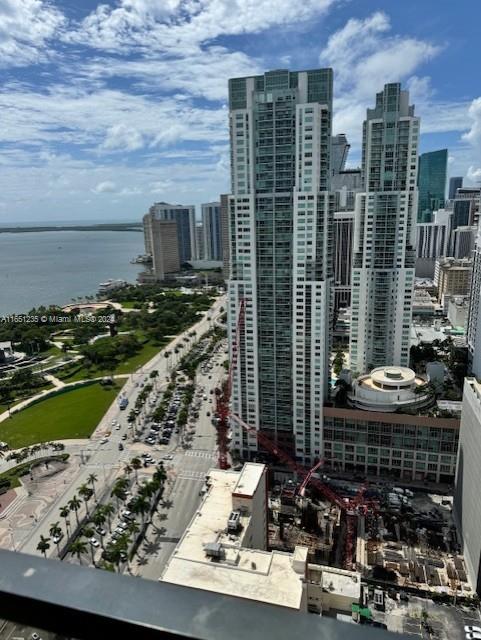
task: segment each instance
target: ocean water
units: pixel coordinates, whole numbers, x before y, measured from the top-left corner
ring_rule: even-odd
[[[36,306],[43,304],[65,304],[78,297],[97,293],[99,283],[111,278],[124,280],[134,283],[143,266],[130,264],[131,259],[144,252],[143,233],[127,231],[47,231],[49,232],[0,233],[0,315],[15,313],[24,313]]]

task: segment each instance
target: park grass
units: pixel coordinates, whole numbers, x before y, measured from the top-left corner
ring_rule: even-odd
[[[98,384],[93,384],[86,387],[75,389],[42,401],[17,413],[13,414],[11,419],[7,419],[0,423],[0,441],[4,441],[13,449],[25,447],[33,444],[55,440],[75,438],[88,438],[91,434],[115,398],[118,392],[118,387],[105,388]]]
[[[125,374],[132,373],[151,359],[164,347],[168,340],[161,344],[150,341],[143,343],[139,351],[129,358],[119,363],[115,369],[94,368],[94,367],[87,368],[80,362],[69,371],[65,372],[58,371],[56,376],[67,383],[72,382],[119,374]],[[146,339],[142,336],[139,336],[140,339]]]
[[[127,301],[121,301],[120,303],[123,308],[130,309],[134,309],[139,308],[140,311],[140,307],[143,303],[142,301],[130,300]]]

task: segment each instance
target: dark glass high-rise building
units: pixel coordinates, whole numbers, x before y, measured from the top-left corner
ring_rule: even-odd
[[[451,177],[449,181],[449,192],[448,196],[450,200],[453,200],[456,196],[456,192],[458,188],[462,188],[463,184],[463,177]]]
[[[418,182],[419,199],[418,200],[418,222],[431,222],[433,211],[443,207],[445,200],[445,195],[447,168],[447,162],[448,152],[446,148],[438,151],[428,152],[420,155],[419,159]]]

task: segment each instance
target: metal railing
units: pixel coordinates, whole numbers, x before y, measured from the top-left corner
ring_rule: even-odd
[[[391,633],[368,626],[341,623],[336,620],[212,592],[132,577],[46,560],[42,558],[0,550],[0,617],[9,620],[81,640],[116,638],[156,639],[239,640],[247,638],[251,640],[310,638],[321,640],[386,640],[394,637]],[[395,634],[400,640],[407,637]]]

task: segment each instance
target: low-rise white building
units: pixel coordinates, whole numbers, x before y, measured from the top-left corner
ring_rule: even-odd
[[[266,550],[267,540],[267,468],[264,464],[247,463],[240,472],[214,469],[209,472],[209,488],[199,509],[179,542],[159,580],[172,583],[290,608],[304,612],[310,610],[317,613],[332,610],[350,613],[352,604],[360,600],[360,574],[317,565],[308,564],[308,548],[297,546],[293,553]]]

